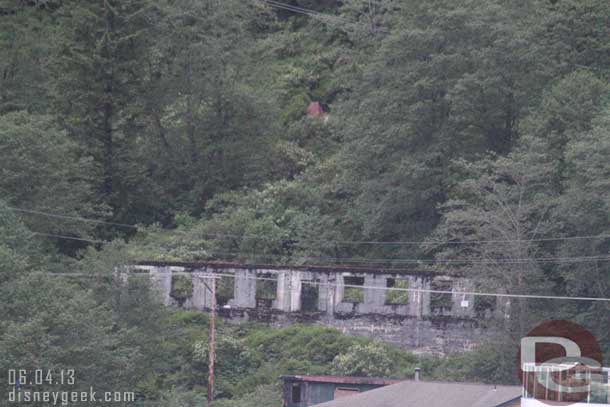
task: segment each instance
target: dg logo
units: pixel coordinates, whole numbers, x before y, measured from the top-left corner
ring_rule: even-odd
[[[518,358],[520,379],[524,387],[523,405],[530,407],[552,405],[569,405],[579,403],[610,403],[608,376],[608,370],[602,367],[603,359],[601,349],[594,335],[581,326],[573,322],[561,320],[552,320],[539,325],[522,338]]]

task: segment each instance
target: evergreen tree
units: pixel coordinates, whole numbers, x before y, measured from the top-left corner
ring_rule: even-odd
[[[35,213],[39,211],[66,216],[96,217],[104,214],[105,208],[95,202],[94,183],[91,160],[80,152],[77,144],[69,138],[65,131],[61,131],[53,119],[49,115],[31,114],[23,112],[15,112],[0,115],[0,171],[0,190],[7,203],[17,208],[33,212],[24,212],[20,213],[30,227],[38,232],[90,237],[93,224],[48,217]]]
[[[248,66],[256,63],[249,49],[254,45],[256,7],[250,2],[205,0],[174,3],[170,1],[162,3],[164,18],[159,28],[160,34],[159,40],[154,48],[148,75],[145,109],[148,138],[143,140],[138,157],[152,178],[152,187],[164,198],[162,211],[169,208],[199,214],[207,201],[216,193],[258,183],[267,176],[272,166],[268,155],[273,131],[270,125],[272,121],[267,115],[267,100],[254,99],[255,89]]]
[[[54,77],[54,105],[61,124],[78,144],[83,156],[93,156],[96,172],[96,185],[100,202],[108,204],[116,213],[115,218],[127,218],[124,209],[129,194],[126,167],[133,158],[133,151],[140,137],[138,102],[143,78],[145,57],[153,38],[156,15],[154,4],[146,0],[115,1],[111,0],[96,1],[88,0],[65,2],[58,13],[58,22],[61,26],[60,42],[53,61]]]

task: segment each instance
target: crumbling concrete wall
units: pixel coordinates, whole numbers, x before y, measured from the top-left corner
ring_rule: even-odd
[[[209,285],[214,284],[214,274],[230,275],[234,280],[234,297],[219,312],[231,322],[254,321],[263,322],[275,326],[285,326],[295,323],[311,323],[336,328],[347,334],[374,337],[416,352],[442,354],[447,352],[469,350],[487,336],[490,330],[481,325],[481,315],[476,314],[472,282],[462,278],[383,270],[349,270],[326,268],[322,270],[302,268],[293,269],[223,266],[203,264],[193,265],[146,264],[133,266],[134,270],[148,273],[153,287],[157,290],[163,303],[167,305],[178,305],[172,299],[172,271],[192,272],[192,297],[183,302],[182,306],[189,309],[210,310],[214,302]],[[257,283],[261,280],[274,280],[277,284],[275,299],[260,301],[257,297]],[[388,287],[399,280],[409,288],[402,290],[408,294],[401,304],[387,302]],[[431,307],[431,289],[438,282],[447,287],[441,313]],[[313,310],[303,311],[305,286],[317,294]],[[362,299],[354,303],[346,302],[345,290],[354,287],[363,291]],[[346,284],[346,280],[364,282],[357,286]]]
[[[212,295],[212,285],[216,283],[212,273],[207,273],[201,270],[197,270],[192,273],[193,294],[191,300],[191,308],[199,310],[211,310],[214,303],[214,299]]]
[[[172,271],[170,266],[156,267],[148,266],[141,267],[149,272],[151,282],[151,286],[159,293],[161,300],[164,305],[172,305],[173,303],[170,295],[172,286]]]
[[[234,292],[235,298],[229,302],[229,305],[241,308],[256,308],[256,271],[248,269],[234,269],[233,272],[235,279]]]
[[[280,270],[276,272],[277,276],[277,288],[276,299],[274,303],[274,308],[286,312],[299,312],[302,308],[301,295],[303,288],[303,282],[309,282],[313,280],[313,275],[309,272],[305,272],[297,270]],[[271,274],[275,272],[271,270],[267,270],[266,273]]]
[[[399,316],[370,314],[366,315],[350,314],[340,314],[330,315],[322,313],[312,314],[275,312],[271,314],[264,313],[257,309],[221,309],[219,314],[229,322],[237,324],[249,321],[261,322],[276,328],[282,328],[297,324],[311,325],[328,327],[336,329],[347,335],[367,337],[383,341],[394,345],[402,349],[418,354],[425,354],[444,355],[455,352],[471,351],[483,341],[492,337],[494,330],[474,319],[451,318],[434,316],[419,318]]]

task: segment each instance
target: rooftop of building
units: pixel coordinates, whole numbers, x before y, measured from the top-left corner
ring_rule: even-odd
[[[280,377],[286,381],[302,382],[317,383],[331,383],[342,384],[365,385],[374,385],[385,386],[399,383],[403,380],[396,379],[361,377],[352,377],[330,376],[302,375],[287,375]]]
[[[338,399],[317,405],[316,407],[397,407],[414,406],[437,407],[500,407],[517,405],[522,393],[522,386],[501,386],[471,383],[449,382],[433,382],[408,380],[350,397]]]

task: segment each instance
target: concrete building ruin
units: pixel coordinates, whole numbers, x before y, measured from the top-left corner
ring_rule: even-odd
[[[473,287],[467,279],[406,270],[329,267],[291,267],[263,266],[217,263],[144,262],[131,266],[132,272],[147,273],[165,305],[209,312],[213,303],[209,284],[216,284],[218,313],[230,322],[256,321],[276,327],[284,327],[295,323],[321,325],[335,328],[347,334],[374,337],[412,351],[421,353],[444,354],[449,352],[470,350],[491,334],[491,323],[505,304],[472,295]],[[405,290],[387,290],[393,287]]]

